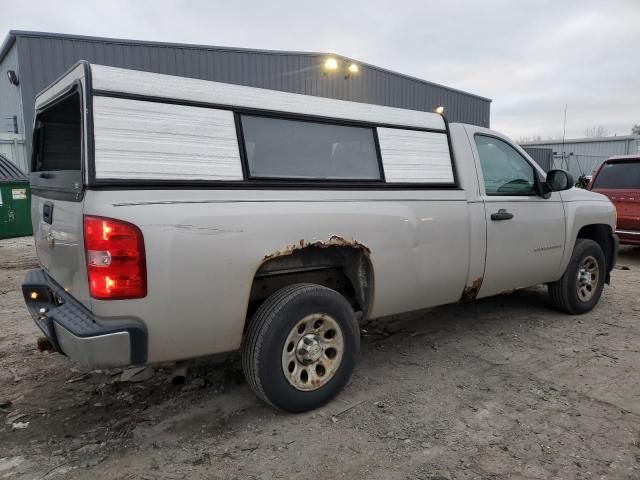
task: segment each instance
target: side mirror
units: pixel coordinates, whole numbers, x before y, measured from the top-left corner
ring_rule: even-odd
[[[574,180],[571,174],[563,170],[550,170],[547,174],[545,183],[546,189],[549,192],[568,190],[574,186]]]

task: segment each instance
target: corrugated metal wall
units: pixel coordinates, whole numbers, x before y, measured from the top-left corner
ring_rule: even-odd
[[[20,95],[21,85],[16,86],[10,83],[7,78],[7,71],[14,70],[19,75],[17,48],[13,47],[7,54],[2,62],[2,67],[0,70],[0,133],[16,133],[14,125],[18,124],[18,133],[23,134],[23,111],[20,99]]]
[[[567,170],[576,178],[583,174],[589,175],[606,159],[615,155],[640,154],[640,136],[620,136],[589,139],[566,140],[564,144],[555,140],[548,143],[539,143],[522,145],[525,150],[531,147],[541,148],[550,148],[553,152],[552,168],[557,168]]]
[[[99,64],[272,89],[347,100],[428,111],[439,105],[445,106],[445,114],[450,121],[460,122],[489,127],[490,100],[367,65],[360,65],[360,72],[345,79],[347,60],[333,54],[342,64],[342,73],[335,72],[325,75],[322,67],[326,56],[321,54],[255,51],[249,50],[119,41],[57,35],[49,36],[22,32],[16,35],[19,60],[25,126],[28,143],[33,119],[33,107],[36,94],[67,70],[80,59]]]
[[[10,70],[14,70],[20,79],[17,49],[14,45],[6,54],[1,64],[0,73],[0,153],[24,171],[28,171],[27,166],[27,150],[24,138],[24,131],[23,110],[21,100],[21,85],[16,86],[7,81],[7,77],[6,73]]]
[[[547,148],[533,147],[523,146],[523,148],[536,163],[547,172],[551,169],[553,155],[553,151],[551,148]]]

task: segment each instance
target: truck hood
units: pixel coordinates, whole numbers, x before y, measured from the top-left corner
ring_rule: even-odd
[[[560,192],[560,194],[564,202],[585,201],[597,201],[602,202],[611,203],[608,197],[599,193],[594,192],[579,188],[574,187],[568,190]]]

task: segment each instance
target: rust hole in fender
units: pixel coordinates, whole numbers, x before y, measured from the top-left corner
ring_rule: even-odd
[[[471,285],[466,286],[461,296],[460,301],[463,302],[468,302],[473,301],[476,297],[481,286],[483,281],[483,277],[479,277],[472,282]]]
[[[348,240],[343,237],[336,235],[332,235],[327,241],[321,240],[310,242],[301,239],[296,243],[287,246],[281,250],[273,252],[264,256],[262,260],[263,262],[278,257],[290,255],[299,250],[308,247],[312,247],[327,248],[337,246],[341,246],[348,247],[360,250],[368,258],[370,254],[370,249],[365,245],[354,240]]]

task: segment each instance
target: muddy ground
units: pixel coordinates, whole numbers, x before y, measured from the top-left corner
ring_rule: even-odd
[[[280,479],[285,478],[344,479],[503,479],[640,478],[640,248],[623,248],[617,269],[599,307],[587,315],[576,317],[551,311],[544,288],[529,289],[465,305],[454,305],[408,314],[364,325],[361,361],[350,384],[340,396],[321,410],[296,416],[273,411],[256,400],[245,383],[237,358],[198,361],[184,386],[170,384],[171,368],[159,367],[152,378],[139,383],[121,382],[119,371],[85,371],[58,354],[40,353],[35,344],[39,335],[22,302],[19,286],[26,270],[35,266],[32,238],[0,241],[0,398],[4,421],[0,426],[0,479]]]

